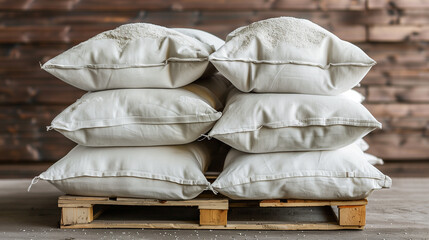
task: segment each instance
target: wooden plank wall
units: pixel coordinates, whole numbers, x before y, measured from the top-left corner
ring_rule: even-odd
[[[39,62],[44,62],[76,44],[102,31],[114,28],[124,23],[137,22],[147,22],[172,27],[190,27],[205,30],[224,38],[228,33],[236,28],[258,20],[280,16],[291,16],[309,19],[321,25],[346,40],[353,42],[364,49],[378,63],[363,81],[359,91],[368,96],[365,104],[384,125],[383,130],[375,132],[366,138],[371,145],[370,152],[388,160],[416,160],[429,159],[429,66],[428,62],[429,20],[429,0],[270,0],[212,0],[208,1],[192,0],[148,0],[144,1],[130,0],[115,1],[111,0],[0,0],[0,163],[15,162],[54,161],[62,157],[73,147],[73,143],[54,131],[46,132],[45,127],[63,109],[84,93],[51,76],[39,68]]]

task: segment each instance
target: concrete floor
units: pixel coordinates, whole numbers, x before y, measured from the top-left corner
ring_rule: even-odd
[[[131,229],[95,229],[63,230],[58,228],[59,212],[56,201],[61,193],[48,183],[42,181],[34,185],[31,192],[27,193],[26,189],[30,183],[30,179],[16,180],[0,180],[0,239],[331,239],[346,239],[350,240],[361,239],[429,239],[429,178],[395,178],[392,189],[377,191],[369,198],[369,204],[367,210],[367,222],[366,229],[362,231],[249,231],[237,230],[233,231],[221,230],[216,231],[202,230],[165,230]]]

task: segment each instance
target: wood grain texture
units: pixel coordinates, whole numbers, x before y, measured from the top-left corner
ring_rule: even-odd
[[[413,130],[408,133],[394,133],[398,130],[393,129],[387,132],[381,131],[383,132],[376,134],[372,134],[364,139],[369,143],[370,147],[368,151],[369,153],[389,159],[394,160],[412,159],[417,160],[427,160],[429,157],[429,141],[427,136],[421,134],[420,131]],[[403,128],[399,130],[404,131]]]
[[[248,204],[253,201],[243,200],[231,200],[221,196],[210,193],[204,193],[191,200],[171,200],[167,201],[152,199],[99,197],[83,196],[74,196],[66,195],[58,197],[58,207],[62,208],[61,223],[60,228],[145,228],[178,229],[230,229],[253,230],[257,229],[274,230],[324,230],[347,229],[363,229],[365,225],[365,206],[369,202],[365,199],[348,201],[336,200],[329,201],[321,200],[274,200],[254,201],[260,203],[253,206]],[[157,219],[149,220],[145,218],[137,220],[129,220],[125,214],[119,219],[106,219],[99,221],[93,221],[96,217],[93,217],[93,205],[116,205],[112,209],[125,206],[148,206],[148,209],[162,206],[167,207],[177,206],[182,207],[199,206],[199,220],[184,221],[176,218],[164,219]],[[250,221],[236,220],[230,221],[228,218],[228,212],[232,216],[235,210],[233,208],[237,207],[241,208],[240,204],[249,207],[253,207],[260,211],[264,211],[268,208],[275,208],[279,211],[285,208],[296,208],[298,213],[301,210],[310,210],[309,215],[317,214],[318,211],[312,212],[313,207],[325,207],[327,215],[335,215],[333,216],[325,216],[326,221],[301,221],[296,216],[287,221],[279,221],[272,218],[269,223],[259,221],[262,219],[253,219]],[[332,206],[339,206],[338,218],[331,208]],[[230,201],[234,203],[230,206]],[[151,217],[145,215],[141,217]],[[97,217],[101,215],[97,213]]]
[[[325,200],[297,200],[292,199],[288,200],[266,200],[260,201],[259,206],[262,207],[299,207],[320,206],[341,206],[339,205],[356,206],[365,205],[369,202],[365,199],[361,200],[353,200],[341,201],[329,200],[323,201]]]
[[[293,231],[298,230],[342,230],[351,229],[355,230],[364,228],[360,226],[340,226],[333,222],[323,223],[282,224],[280,223],[261,223],[251,224],[248,222],[242,222],[230,221],[231,223],[225,226],[217,225],[201,225],[197,223],[190,223],[190,221],[172,221],[171,223],[155,222],[153,220],[149,221],[131,222],[130,223],[122,221],[100,221],[96,220],[90,224],[78,224],[71,226],[61,226],[62,229],[82,229],[80,228],[96,229],[100,228],[103,229],[107,228],[108,229],[136,229],[164,229],[172,230],[170,229],[181,230],[189,229],[208,230],[257,230],[261,231],[272,230],[289,230]]]
[[[217,210],[209,209],[200,209],[200,216],[199,225],[204,226],[226,226],[227,224],[227,216],[228,210],[221,210],[215,209]]]
[[[338,207],[339,211],[339,224],[343,226],[348,226],[352,225],[356,226],[364,226],[366,223],[366,206],[364,205],[362,206],[340,206]]]
[[[367,100],[373,102],[406,102],[415,103],[421,102],[426,103],[424,102],[429,102],[429,86],[369,86],[368,89],[368,93]]]
[[[62,225],[85,224],[93,221],[93,208],[92,206],[90,207],[70,208],[65,208],[67,207],[62,208],[61,213],[61,225]]]
[[[67,208],[70,207],[85,207],[96,204],[99,205],[110,205],[133,206],[183,206],[190,207],[192,206],[197,207],[200,209],[207,209],[224,210],[228,209],[228,200],[225,198],[218,197],[210,195],[210,197],[201,196],[195,199],[178,201],[170,200],[168,201],[152,199],[127,198],[123,197],[119,197],[112,199],[105,197],[91,197],[73,196],[65,195],[58,198],[58,206]]]
[[[429,26],[405,25],[377,25],[375,26],[369,26],[368,37],[369,41],[378,42],[391,42],[412,41],[429,41]]]
[[[424,0],[367,0],[367,4],[369,9],[383,9],[387,8],[404,9],[416,9],[429,8],[429,2]]]
[[[213,0],[208,2],[196,0],[166,0],[162,1],[152,0],[139,1],[125,0],[119,2],[109,1],[106,5],[104,1],[96,0],[75,1],[69,0],[57,1],[53,3],[47,0],[37,0],[31,1],[19,0],[15,1],[11,0],[2,0],[0,6],[0,10],[29,11],[128,11],[136,9],[159,10],[171,10],[175,11],[194,10],[261,10],[274,9],[312,10],[316,9],[333,10],[361,10],[365,9],[366,0],[305,0],[301,1],[291,0],[280,0],[276,1],[270,0],[256,0],[252,1],[240,0],[232,0],[228,1],[220,0]]]
[[[228,1],[220,0],[206,1],[192,0],[138,1],[84,0],[80,1],[70,0],[55,1],[41,0],[0,0],[0,162],[14,161],[56,161],[75,145],[56,132],[45,132],[45,127],[63,109],[85,93],[72,87],[41,70],[39,65],[81,42],[101,32],[127,23],[146,22],[172,27],[189,27],[208,31],[223,38],[234,29],[252,22],[272,17],[287,16],[309,19],[344,39],[356,44],[378,62],[363,80],[362,85],[358,90],[366,96],[365,106],[383,123],[383,131],[372,132],[367,139],[380,139],[387,134],[394,139],[401,139],[402,145],[381,141],[373,141],[370,151],[386,160],[397,159],[429,159],[426,143],[429,137],[429,29],[429,2],[417,0],[257,0],[253,1],[235,0]]]

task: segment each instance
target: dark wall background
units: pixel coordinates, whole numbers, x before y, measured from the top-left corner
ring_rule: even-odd
[[[383,130],[374,132],[365,139],[371,144],[370,152],[387,160],[429,160],[429,66],[428,62],[429,20],[429,1],[405,0],[276,0],[212,0],[208,1],[188,0],[150,0],[146,1],[126,0],[121,1],[105,0],[0,0],[0,164],[13,166],[18,163],[51,162],[63,157],[75,144],[54,131],[46,132],[45,128],[60,111],[80,97],[83,93],[39,69],[39,62],[44,62],[76,44],[101,32],[129,22],[147,22],[172,27],[190,27],[205,30],[223,38],[234,29],[258,20],[280,16],[291,16],[309,19],[333,32],[343,39],[353,42],[365,50],[378,63],[363,81],[359,91],[367,96],[365,105],[383,124]]]

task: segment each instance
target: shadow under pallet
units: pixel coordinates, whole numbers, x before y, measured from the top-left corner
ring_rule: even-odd
[[[259,230],[329,230],[352,229],[363,229],[365,225],[366,208],[367,200],[337,201],[293,200],[232,200],[223,196],[203,193],[197,198],[190,200],[169,201],[149,199],[70,196],[71,195],[59,196],[58,205],[62,210],[60,227],[65,228],[143,228],[166,229],[226,229]]]

